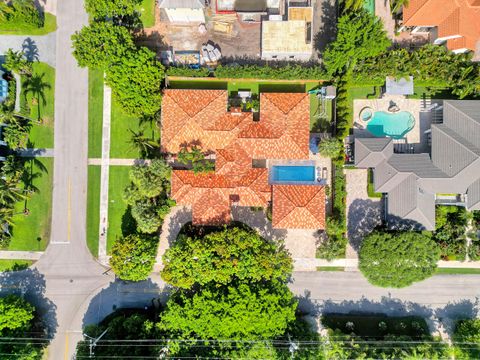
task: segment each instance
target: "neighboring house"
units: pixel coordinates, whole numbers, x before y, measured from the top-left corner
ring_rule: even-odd
[[[177,154],[184,145],[194,143],[200,145],[203,151],[213,152],[215,156],[215,173],[194,174],[192,170],[174,170],[172,174],[171,197],[180,205],[192,206],[193,224],[202,225],[216,225],[228,223],[232,218],[231,206],[250,207],[272,207],[272,226],[278,228],[302,228],[325,229],[325,188],[314,179],[299,183],[278,181],[273,176],[273,163],[304,164],[309,158],[309,95],[304,93],[261,93],[260,98],[260,111],[258,121],[252,112],[243,112],[233,108],[227,112],[228,100],[228,92],[223,90],[175,90],[169,89],[164,92],[162,102],[161,127],[162,131],[161,148],[164,153]]]
[[[280,14],[284,0],[215,0],[215,8],[217,13],[237,13],[246,20],[251,16],[259,15],[276,14]]]
[[[313,10],[312,6],[297,6],[299,3],[293,3],[288,5],[288,18],[285,22],[280,15],[271,15],[268,21],[262,21],[262,28],[261,57],[265,60],[294,60],[307,61],[311,59],[313,49],[312,40],[312,32]]]
[[[203,0],[159,0],[159,7],[164,10],[167,16],[169,21],[173,23],[205,23],[204,7],[205,7]]]
[[[475,51],[480,44],[480,0],[410,0],[409,5],[404,7],[403,12],[403,25],[407,27],[414,27],[411,33],[430,33],[431,40],[438,44],[446,43],[447,48],[458,53],[470,51]]]
[[[374,187],[376,192],[386,193],[387,223],[393,228],[410,228],[435,230],[435,204],[451,204],[464,206],[469,210],[480,210],[480,101],[450,101],[444,101],[443,110],[443,124],[431,124],[431,154],[405,154],[395,153],[392,138],[355,138],[355,165],[359,168],[374,168]]]

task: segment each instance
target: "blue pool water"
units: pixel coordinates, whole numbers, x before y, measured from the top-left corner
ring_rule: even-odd
[[[271,176],[272,174],[272,181],[277,182],[315,182],[315,166],[273,166]]]
[[[383,111],[376,111],[374,114],[372,119],[367,123],[367,130],[377,137],[391,137],[397,139],[402,138],[411,130],[412,130],[415,124],[415,120],[412,114],[406,111],[402,111],[395,113],[390,113]]]

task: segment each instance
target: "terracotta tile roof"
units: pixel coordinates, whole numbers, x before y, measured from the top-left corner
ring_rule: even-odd
[[[313,185],[273,185],[273,199],[272,226],[275,228],[290,228],[313,229],[325,229],[325,190],[323,186]]]
[[[404,7],[403,14],[403,21],[406,26],[438,26],[438,38],[446,37],[458,35],[465,40],[455,39],[453,41],[447,40],[447,47],[452,50],[467,48],[475,52],[476,41],[480,38],[480,1],[476,0],[411,0],[408,6]]]
[[[309,96],[305,94],[260,94],[260,121],[254,121],[251,113],[227,113],[227,92],[220,90],[201,91],[195,90],[166,90],[162,106],[162,150],[166,152],[177,153],[182,145],[194,143],[201,145],[204,151],[210,150],[216,152],[215,173],[195,175],[192,171],[174,170],[172,175],[171,196],[180,205],[192,206],[194,224],[208,224],[213,225],[226,223],[231,220],[231,205],[267,207],[272,198],[272,187],[268,182],[268,168],[252,168],[252,159],[309,159]],[[294,186],[290,185],[280,192],[287,199],[274,206],[276,225],[284,227],[323,228],[325,207],[323,186]]]

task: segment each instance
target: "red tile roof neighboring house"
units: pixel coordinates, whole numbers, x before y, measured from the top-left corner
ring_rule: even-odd
[[[291,228],[314,229],[325,229],[325,190],[323,186],[313,185],[273,185],[273,203],[272,224],[273,228]]]
[[[174,170],[172,174],[171,196],[180,205],[192,206],[193,223],[215,225],[228,223],[231,219],[231,205],[245,206],[267,207],[272,198],[272,187],[268,182],[268,168],[252,168],[252,159],[309,159],[309,114],[310,100],[308,95],[303,93],[293,93],[285,94],[269,93],[260,95],[260,121],[254,121],[252,113],[239,113],[227,112],[227,92],[222,90],[165,90],[162,106],[162,151],[170,153],[178,153],[183,144],[195,143],[200,145],[203,151],[212,151],[216,154],[215,161],[215,172],[207,174],[195,174],[191,171],[181,170]],[[324,228],[325,218],[324,189],[320,186],[290,186],[286,190],[296,207],[291,211],[285,214],[285,201],[273,205],[273,216],[281,227]],[[295,197],[296,192],[302,193]]]
[[[403,12],[403,21],[405,26],[437,26],[438,30],[438,37],[441,38],[459,35],[459,39],[449,39],[446,46],[451,50],[463,49],[466,48],[475,51],[476,45],[480,38],[480,0],[411,0],[408,6],[404,7]]]

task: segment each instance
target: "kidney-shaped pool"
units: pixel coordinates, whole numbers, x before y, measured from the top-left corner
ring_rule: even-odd
[[[411,113],[407,111],[402,111],[394,113],[391,113],[383,111],[376,111],[370,121],[368,121],[367,130],[377,137],[383,137],[402,138],[415,127],[415,119]]]

